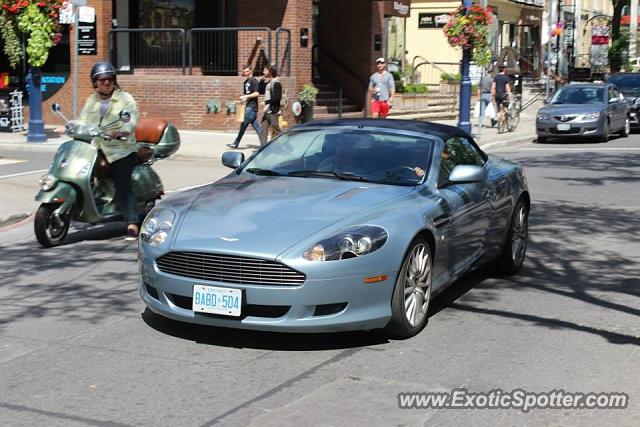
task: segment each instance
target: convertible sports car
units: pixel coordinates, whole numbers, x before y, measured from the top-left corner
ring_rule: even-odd
[[[393,120],[358,119],[317,122],[297,126],[278,137],[247,159],[239,152],[224,152],[222,162],[235,171],[217,182],[174,195],[158,204],[142,224],[139,246],[139,293],[151,311],[181,321],[224,327],[293,332],[321,332],[384,328],[391,337],[405,338],[417,334],[427,323],[427,311],[432,296],[473,268],[490,261],[505,274],[516,274],[522,265],[526,252],[530,200],[524,173],[518,163],[482,152],[469,135],[457,128],[439,124]]]

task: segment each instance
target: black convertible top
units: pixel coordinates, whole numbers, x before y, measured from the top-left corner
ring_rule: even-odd
[[[424,121],[395,119],[371,119],[359,118],[357,119],[342,119],[313,121],[298,125],[294,128],[298,129],[308,127],[331,127],[350,126],[366,128],[368,127],[404,131],[402,130],[437,136],[444,140],[454,136],[461,136],[473,140],[471,136],[459,128],[452,126],[443,124]]]

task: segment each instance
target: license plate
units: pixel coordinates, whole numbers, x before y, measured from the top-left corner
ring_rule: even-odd
[[[569,124],[557,124],[557,130],[560,131],[568,131],[571,129],[571,125]]]
[[[215,287],[199,285],[193,285],[193,299],[192,308],[194,312],[198,312],[237,317],[241,316],[242,296],[242,291],[237,289]]]

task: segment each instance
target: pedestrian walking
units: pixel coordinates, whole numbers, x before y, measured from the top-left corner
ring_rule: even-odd
[[[481,129],[482,128],[487,107],[491,102],[491,96],[493,81],[493,67],[489,66],[486,71],[486,73],[480,79],[478,87],[479,105],[480,109],[478,119],[478,128]]]
[[[244,118],[240,126],[239,131],[235,140],[232,144],[228,144],[229,147],[238,148],[240,142],[248,126],[252,125],[259,137],[261,137],[261,129],[258,120],[258,107],[259,87],[259,82],[252,74],[252,68],[249,64],[242,68],[242,75],[245,79],[243,83],[243,94],[239,97],[240,101],[244,103]]]
[[[386,118],[392,105],[395,92],[395,84],[393,76],[386,69],[386,59],[381,57],[376,60],[376,72],[371,75],[369,83],[369,92],[372,96],[371,107],[371,114],[373,118]]]
[[[279,123],[282,95],[282,86],[278,78],[276,69],[272,66],[266,66],[263,71],[263,80],[266,84],[265,90],[263,116],[261,122],[260,144],[263,146],[267,144],[270,130],[272,130],[274,137],[281,133]]]

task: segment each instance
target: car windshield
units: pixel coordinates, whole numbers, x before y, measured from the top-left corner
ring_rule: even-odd
[[[551,100],[551,104],[595,104],[606,103],[605,94],[605,87],[587,87],[565,86],[559,90]]]
[[[413,136],[377,130],[345,129],[326,129],[300,130],[286,133],[275,139],[246,164],[244,172],[261,175],[351,180],[396,185],[416,185],[426,179],[430,155],[435,140],[426,136]]]
[[[609,78],[608,82],[613,84],[622,92],[626,94],[633,94],[640,95],[640,75],[619,75]]]

